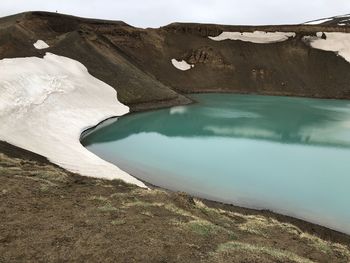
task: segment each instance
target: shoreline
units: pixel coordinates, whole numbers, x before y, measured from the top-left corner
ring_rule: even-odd
[[[175,100],[164,100],[151,102],[130,104],[124,103],[126,105],[130,107],[130,112],[126,114],[131,114],[141,112],[145,112],[159,109],[163,109],[178,106],[184,106],[194,104],[198,102],[193,99],[187,96],[198,94],[224,94],[245,95],[262,96],[281,97],[298,98],[303,99],[334,100],[350,101],[350,97],[338,96],[340,97],[328,96],[323,96],[315,94],[311,97],[307,95],[294,95],[291,93],[285,93],[271,92],[265,91],[260,93],[228,90],[209,89],[198,91],[193,91],[186,93],[182,91],[178,91],[181,95],[186,97],[190,101],[188,102],[173,103]]]
[[[295,224],[303,230],[318,234],[322,232],[321,236],[327,239],[335,233],[340,236],[344,236],[340,238],[346,240],[350,235],[344,232],[339,231],[326,226],[311,222],[305,219],[300,218],[276,212],[268,209],[260,208],[253,208],[242,206],[238,204],[234,203],[228,203],[221,201],[215,200],[186,193],[187,194],[201,200],[207,204],[214,207],[224,207],[227,209],[232,208],[236,210],[243,211],[247,213],[261,214],[268,215],[274,218],[277,218],[282,221],[287,223],[291,223]],[[163,107],[158,107],[159,105],[155,104],[153,108],[149,108],[142,110],[134,111],[132,110],[128,113],[125,116],[132,114],[138,114],[136,113],[151,111],[159,109],[194,104],[199,103],[192,98],[185,96],[192,101],[190,104],[181,104],[165,106],[162,104]],[[185,95],[198,94],[213,93],[224,94],[250,95],[265,96],[286,96],[284,95],[280,95],[258,94],[246,92],[247,93],[240,93],[228,91],[229,92],[220,92],[215,91],[211,92],[201,92],[189,93]],[[152,184],[136,176],[132,173],[128,172],[131,176],[144,183],[148,187],[153,190],[156,189],[162,190],[170,193],[174,193],[179,192]],[[82,145],[82,141],[83,137],[87,135],[91,130],[91,132],[97,127],[112,119],[116,119],[123,116],[116,116],[105,119],[93,127],[91,127],[83,131],[81,135],[79,140]],[[287,97],[303,98],[308,99],[337,100],[339,100],[335,98],[302,97],[292,95]],[[342,100],[348,100],[347,98]],[[131,108],[131,106],[127,105]]]
[[[315,234],[321,238],[326,240],[330,240],[341,243],[346,244],[350,241],[350,235],[346,233],[321,225],[299,218],[278,213],[268,209],[262,209],[252,208],[241,206],[237,204],[232,204],[200,197],[183,192],[175,191],[161,187],[155,185],[136,177],[136,178],[144,183],[148,187],[152,190],[160,190],[165,191],[169,193],[183,193],[193,198],[200,200],[204,203],[209,207],[214,208],[221,208],[225,210],[238,212],[247,215],[261,215],[276,219],[280,221],[285,223],[289,223],[293,224],[298,227],[303,231],[308,232],[311,234]],[[336,239],[334,240],[334,236]]]
[[[172,193],[157,189],[151,190],[142,188],[116,180],[97,179],[72,173],[52,164],[45,158],[5,143],[0,143],[0,158],[2,166],[0,180],[1,184],[0,197],[5,201],[1,203],[0,250],[0,261],[6,262],[10,260],[38,262],[43,260],[70,261],[98,261],[102,258],[109,262],[121,261],[126,262],[142,262],[146,260],[152,262],[254,262],[305,262],[350,262],[350,236],[290,218],[292,223],[288,223],[288,218],[275,215],[268,211],[255,211],[194,198],[184,193]],[[254,248],[252,252],[243,248]]]
[[[216,208],[243,214],[249,216],[249,215],[262,216],[274,219],[287,224],[293,224],[301,230],[310,234],[315,235],[322,239],[347,245],[350,245],[350,235],[319,225],[297,218],[276,213],[269,210],[262,210],[247,208],[232,204],[228,204],[203,198],[196,198],[211,208]],[[0,141],[0,152],[12,158],[16,158],[35,161],[39,164],[45,165],[52,165],[58,169],[65,171],[64,169],[52,163],[46,158],[32,152],[13,145],[6,142]],[[160,190],[170,194],[177,194],[184,195],[180,192],[176,192],[142,181],[150,189],[147,191],[155,191]],[[77,181],[83,180],[88,181],[98,180],[98,179],[68,172],[73,177],[77,177],[82,178]],[[187,198],[191,200],[195,198],[190,195],[186,194]],[[143,189],[136,186],[133,186],[139,189]],[[108,182],[110,180],[102,179]]]

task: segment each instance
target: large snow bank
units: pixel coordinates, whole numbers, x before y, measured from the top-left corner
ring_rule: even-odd
[[[318,49],[335,52],[349,62],[350,62],[350,33],[330,32],[324,32],[325,36],[326,34],[326,39],[320,38],[323,34],[322,32],[318,32],[316,37],[312,36],[308,36],[304,37],[304,41],[305,39],[309,44],[310,42],[311,47]]]
[[[145,187],[143,183],[111,164],[101,159],[83,147],[80,143],[79,139],[82,131],[109,117],[122,115],[129,112],[129,108],[118,101],[116,92],[113,88],[90,75],[87,70],[81,63],[68,58],[48,53],[43,59],[35,57],[7,59],[0,60],[0,120],[1,124],[0,139],[44,156],[54,163],[70,171],[89,176],[100,178],[114,179],[118,178],[130,183]]]
[[[194,67],[194,65],[189,64],[184,60],[179,61],[175,59],[172,59],[171,61],[174,67],[180,70],[185,71],[190,69]]]
[[[42,40],[39,40],[33,44],[36,49],[44,49],[49,48],[49,45]]]
[[[262,44],[265,43],[272,43],[285,41],[289,39],[290,37],[294,37],[297,35],[293,32],[269,32],[259,31],[255,31],[253,32],[223,32],[219,35],[215,37],[208,37],[211,39],[216,41],[231,40],[238,40],[242,41]]]

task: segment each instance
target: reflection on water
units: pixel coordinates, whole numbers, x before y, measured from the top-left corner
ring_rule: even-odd
[[[350,176],[347,175],[350,170],[350,101],[324,100],[282,97],[218,94],[193,95],[193,98],[200,103],[192,105],[128,115],[111,124],[100,126],[83,139],[83,143],[86,147],[108,161],[115,163],[127,171],[146,181],[175,190],[181,190],[212,199],[254,207],[270,209],[287,214],[300,217],[350,233],[350,209],[348,209]]]
[[[222,136],[274,141],[282,143],[294,143],[324,145],[339,147],[350,147],[350,130],[346,130],[350,127],[350,105],[348,101],[307,99],[301,98],[235,95],[214,95],[197,95],[193,97],[202,103],[196,105],[175,107],[169,109],[135,114],[122,118],[114,125],[101,128],[99,134],[94,134],[93,142],[103,142],[120,139],[142,132],[156,132],[167,136],[190,137],[197,136]],[[85,138],[84,143],[89,144],[91,138]]]

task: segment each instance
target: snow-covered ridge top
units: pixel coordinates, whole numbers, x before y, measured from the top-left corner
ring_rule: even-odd
[[[318,32],[317,37],[313,36],[306,36],[305,35],[304,40],[311,45],[311,47],[322,50],[331,51],[336,52],[336,54],[343,57],[346,61],[350,62],[350,33],[330,32]],[[323,33],[326,37],[327,38],[322,38]]]
[[[295,37],[297,33],[291,32],[271,32],[259,31],[255,31],[253,32],[223,32],[219,35],[215,37],[208,37],[211,39],[216,41],[231,40],[238,40],[247,42],[263,44],[267,43],[271,43],[282,42],[287,40],[291,37]]]
[[[350,14],[347,15],[344,15],[336,16],[328,18],[325,18],[309,21],[303,24],[307,25],[330,25],[337,26],[335,25],[341,26],[345,26],[350,25]]]
[[[94,177],[112,179],[120,179],[144,187],[143,183],[111,164],[101,159],[82,146],[79,140],[82,131],[97,124],[101,121],[114,116],[120,116],[129,112],[129,108],[118,101],[116,92],[112,87],[90,75],[87,70],[81,63],[68,58],[47,53],[44,58],[31,57],[0,60],[0,120],[1,124],[0,139],[17,146],[47,157],[52,162],[72,172]]]
[[[33,44],[36,49],[44,49],[49,48],[49,45],[45,42],[43,40],[39,40]]]
[[[334,19],[332,18],[324,18],[326,19],[322,19],[311,21],[309,21],[303,24],[310,25],[316,25],[321,24],[326,22],[331,21]]]
[[[189,64],[184,60],[179,61],[175,59],[172,59],[171,62],[175,68],[179,69],[180,70],[185,71],[190,69],[194,67],[194,65]]]

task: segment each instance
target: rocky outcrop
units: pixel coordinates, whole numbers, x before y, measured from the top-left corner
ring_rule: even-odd
[[[233,69],[235,68],[230,64],[225,62],[225,60],[221,53],[213,48],[214,47],[206,46],[204,47],[198,47],[200,48],[190,50],[185,53],[181,57],[181,58],[189,63],[194,65],[201,64],[205,64],[212,67],[217,67],[221,68],[225,67]]]

